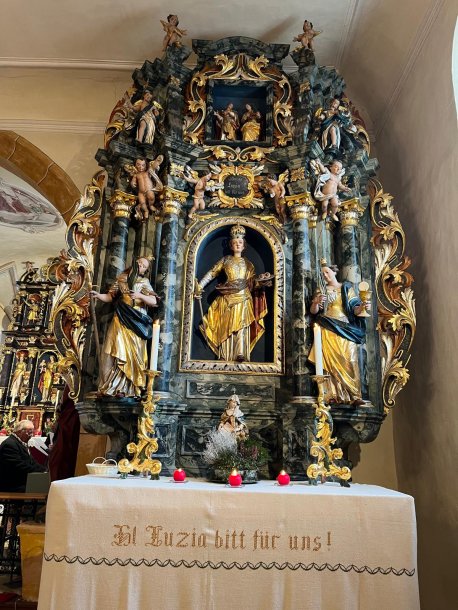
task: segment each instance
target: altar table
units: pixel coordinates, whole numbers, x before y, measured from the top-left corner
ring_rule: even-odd
[[[414,610],[419,608],[416,553],[416,525],[413,497],[371,485],[353,485],[347,489],[331,482],[314,487],[304,483],[281,487],[271,480],[235,489],[194,479],[178,484],[163,478],[158,481],[130,477],[126,480],[86,476],[52,483],[47,508],[45,549],[38,609],[43,610],[136,610],[159,609],[208,610],[327,609],[331,610],[386,609]]]

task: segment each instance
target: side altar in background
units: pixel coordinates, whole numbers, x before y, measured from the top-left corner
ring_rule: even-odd
[[[193,40],[192,49],[184,44],[175,14],[165,22],[164,57],[146,62],[134,72],[132,86],[114,108],[106,126],[104,147],[95,154],[102,170],[87,188],[68,229],[68,249],[50,267],[56,281],[51,314],[54,347],[59,356],[56,370],[70,387],[86,431],[111,436],[110,458],[126,457],[126,444],[135,438],[146,368],[160,373],[155,382],[155,431],[163,474],[170,474],[177,465],[196,475],[206,473],[202,456],[208,432],[217,426],[226,400],[237,393],[251,436],[269,449],[269,471],[276,475],[283,465],[295,478],[305,478],[312,444],[316,437],[315,407],[318,391],[312,377],[326,378],[326,397],[331,409],[337,448],[343,450],[343,465],[347,464],[349,444],[374,441],[385,417],[408,378],[406,365],[415,327],[415,311],[402,228],[389,198],[375,178],[377,160],[370,157],[370,142],[362,118],[345,93],[345,82],[334,68],[316,65],[312,41],[318,33],[307,21],[297,49],[236,36],[215,41]],[[30,350],[21,358],[16,343],[2,374],[4,412],[10,403],[12,376],[30,356]],[[41,352],[27,369],[39,383],[36,371],[49,371],[55,362]],[[283,65],[289,53],[297,68],[286,73]],[[193,49],[198,61],[193,69],[186,63]],[[44,402],[60,389],[55,382]]]
[[[57,364],[60,354],[56,348],[51,315],[52,301],[57,281],[48,275],[48,264],[39,269],[30,261],[26,261],[24,272],[17,283],[17,291],[12,303],[12,318],[7,330],[3,332],[4,341],[0,355],[0,427],[4,433],[9,433],[14,423],[22,419],[28,419],[33,422],[35,435],[45,436],[49,432],[56,417],[56,409],[61,402],[65,384],[64,379],[58,371]]]

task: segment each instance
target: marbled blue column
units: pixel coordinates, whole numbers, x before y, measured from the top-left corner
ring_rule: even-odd
[[[361,280],[361,265],[359,259],[360,249],[358,227],[358,222],[363,210],[357,198],[353,199],[343,202],[340,209],[340,223],[339,228],[340,234],[338,242],[337,258],[340,271],[340,277],[342,281],[346,280],[352,283],[356,286]]]
[[[126,267],[126,261],[131,211],[136,201],[135,196],[120,191],[116,191],[111,199],[110,204],[112,212],[112,219],[110,237],[107,246],[107,264],[105,277],[105,281],[109,286],[114,282],[119,275]]]
[[[156,289],[161,299],[159,314],[161,321],[161,331],[160,338],[161,348],[159,352],[158,367],[162,374],[157,380],[156,389],[160,392],[168,392],[170,383],[173,342],[174,319],[176,314],[175,302],[176,290],[176,269],[178,238],[178,220],[181,206],[186,200],[187,193],[167,187],[165,191],[165,198],[162,217],[162,228],[156,282]]]
[[[312,296],[312,264],[309,235],[309,221],[314,209],[308,193],[287,197],[293,223],[293,249],[292,306],[292,358],[293,392],[295,398],[310,396],[311,388],[310,371],[307,364],[307,358],[310,351],[312,340],[312,334],[309,322],[309,314],[308,310]]]

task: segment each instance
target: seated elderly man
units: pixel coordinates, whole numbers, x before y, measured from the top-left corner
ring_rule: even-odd
[[[28,473],[37,472],[45,472],[46,468],[37,463],[30,455],[28,446],[28,442],[34,431],[34,427],[32,422],[28,420],[22,420],[15,425],[13,433],[0,445],[0,491],[9,492],[24,492],[25,490]]]

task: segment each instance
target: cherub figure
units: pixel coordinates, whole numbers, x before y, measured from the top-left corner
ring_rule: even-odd
[[[130,184],[133,189],[137,191],[137,197],[138,203],[135,209],[135,217],[142,221],[148,220],[150,213],[156,212],[155,201],[155,193],[162,191],[164,185],[157,174],[157,172],[163,160],[163,155],[159,155],[154,160],[149,162],[149,166],[147,166],[147,160],[143,158],[136,159],[134,166],[127,164],[123,167],[131,176]]]
[[[210,190],[215,184],[211,181],[212,174],[211,172],[199,177],[198,173],[187,167],[181,176],[190,184],[194,185],[193,205],[188,215],[188,221],[192,220],[194,213],[198,210],[205,210],[205,200],[204,196],[206,190]]]
[[[313,41],[316,36],[323,32],[313,29],[313,24],[309,21],[305,19],[303,26],[303,32],[294,37],[293,40],[302,43],[294,50],[298,50],[302,48],[305,48],[313,52]]]
[[[328,205],[331,205],[331,215],[335,222],[339,220],[336,214],[338,210],[340,203],[338,195],[338,191],[342,191],[347,193],[351,193],[351,189],[342,183],[342,177],[346,173],[340,161],[335,160],[326,167],[317,159],[311,162],[311,167],[318,176],[314,191],[314,198],[318,201],[322,203],[322,220],[326,219],[328,212]]]
[[[187,34],[187,30],[181,29],[177,27],[179,23],[178,16],[174,14],[169,14],[166,22],[162,20],[161,21],[163,28],[166,33],[163,43],[163,51],[166,51],[167,48],[173,46],[181,46],[181,38]]]
[[[268,174],[261,183],[261,188],[271,196],[274,200],[275,208],[281,224],[285,224],[287,219],[286,212],[286,207],[285,196],[286,192],[285,187],[285,183],[289,175],[289,171],[287,170],[279,176],[278,181],[273,174]]]

